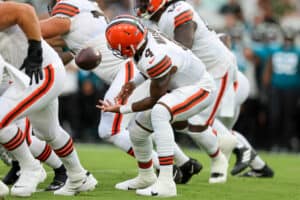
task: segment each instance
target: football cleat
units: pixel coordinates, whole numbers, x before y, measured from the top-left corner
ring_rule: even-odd
[[[246,169],[248,167],[255,157],[256,155],[250,148],[244,147],[242,148],[238,148],[234,149],[233,153],[236,155],[236,161],[234,166],[231,172],[232,175],[236,175],[240,173]]]
[[[1,180],[0,182],[0,197],[3,197],[9,194],[9,189]]]
[[[66,170],[63,164],[62,166],[56,169],[54,169],[54,176],[53,180],[48,186],[45,190],[46,191],[53,191],[57,190],[61,188],[65,185],[67,178]]]
[[[87,172],[86,173],[84,176],[74,175],[76,176],[69,176],[67,180],[65,185],[59,189],[55,191],[54,192],[55,195],[69,196],[73,196],[80,193],[80,192],[84,192],[91,191],[95,189],[98,183],[98,182],[91,173]]]
[[[20,175],[20,169],[19,162],[17,161],[12,161],[12,165],[9,171],[3,179],[2,181],[7,185],[11,185],[15,183],[18,179]]]
[[[178,184],[185,184],[190,180],[193,175],[199,174],[203,167],[201,163],[200,163],[196,160],[192,158],[189,159],[189,160],[180,167],[179,168],[182,174],[182,177],[180,182],[176,182],[176,180],[173,181]]]
[[[174,180],[176,184],[180,184],[182,182],[182,178],[183,176],[182,172],[179,167],[178,167],[175,165],[173,165],[173,180]],[[156,171],[157,175],[159,175],[159,171],[161,170],[157,169]]]
[[[147,187],[155,183],[157,179],[156,175],[153,172],[152,175],[143,176],[139,175],[135,178],[119,183],[115,185],[115,188],[121,190],[131,190],[142,189]]]
[[[44,169],[41,165],[38,165],[38,167],[34,169],[25,169],[20,171],[20,176],[16,183],[12,186],[11,191],[11,195],[13,196],[24,197],[28,197],[32,195],[32,193],[36,192],[36,191],[38,184],[42,182],[46,179],[47,175]]]
[[[267,165],[265,165],[262,169],[258,170],[252,169],[249,171],[241,175],[241,177],[248,177],[265,178],[273,178],[274,176],[274,171]]]
[[[211,174],[209,179],[209,183],[211,184],[220,183],[225,183],[227,180],[227,176],[228,162],[224,154],[220,151],[218,156],[214,158],[212,158],[211,167]]]
[[[172,197],[177,196],[177,191],[175,182],[173,180],[169,181],[165,181],[161,180],[158,178],[156,182],[152,185],[146,188],[142,189],[138,189],[136,190],[136,194],[144,196],[148,196],[163,197]]]

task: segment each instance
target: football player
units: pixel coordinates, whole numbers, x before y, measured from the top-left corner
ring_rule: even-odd
[[[211,74],[215,81],[218,89],[216,98],[213,104],[213,109],[208,109],[207,112],[202,112],[208,116],[208,120],[204,121],[203,118],[195,118],[189,121],[201,122],[205,126],[211,126],[214,124],[215,118],[224,103],[223,97],[224,97],[227,90],[232,86],[236,76],[237,69],[231,58],[231,53],[222,43],[215,32],[210,30],[209,28],[195,11],[191,5],[181,0],[136,0],[135,3],[136,13],[139,17],[151,20],[151,21],[156,23],[160,31],[180,43],[187,48],[191,49],[196,56],[201,59],[205,65],[208,72]],[[231,151],[236,142],[236,137],[233,137],[229,131],[221,127],[223,125],[217,122],[214,126],[215,129],[221,129],[226,132],[214,131],[217,133],[220,140],[220,144],[224,144],[226,146],[220,145],[228,158]],[[197,136],[191,132],[188,133],[196,143],[202,147],[205,142],[205,135],[211,135],[213,130],[209,128],[202,132],[202,137]],[[219,181],[224,182],[226,177],[222,174],[213,176],[219,176]],[[205,149],[210,156],[215,154]],[[232,104],[233,100],[226,101]],[[232,107],[232,105],[226,105],[226,107]],[[234,95],[230,98],[234,99]]]
[[[177,121],[188,121],[189,131],[193,131],[196,137],[201,136],[202,132],[211,128],[195,121],[190,121],[192,116],[198,116],[202,118],[210,119],[210,116],[201,115],[201,111],[208,109],[212,109],[212,105],[216,97],[215,90],[215,84],[213,79],[206,70],[204,64],[188,49],[173,42],[155,30],[147,29],[134,17],[130,16],[118,16],[108,26],[106,30],[106,35],[107,41],[114,54],[124,57],[133,57],[136,64],[141,73],[132,81],[123,86],[122,90],[118,96],[118,100],[125,100],[130,95],[137,85],[143,83],[146,79],[150,79],[150,92],[149,96],[139,101],[122,105],[117,103],[113,104],[109,101],[100,101],[99,108],[106,112],[126,113],[139,112],[129,127],[131,140],[133,143],[134,149],[138,163],[139,173],[136,178],[117,184],[117,188],[125,190],[133,189],[137,189],[137,194],[148,196],[154,196],[169,197],[177,195],[176,186],[172,179],[172,166],[174,158],[174,136],[171,124]],[[227,161],[223,153],[219,151],[216,136],[211,134],[213,136],[210,140],[206,140],[204,145],[210,146],[214,153],[212,161],[216,163],[212,171],[212,176],[220,173],[226,173],[227,167]],[[158,180],[153,172],[152,166],[151,151],[152,148],[151,137],[152,132],[157,149],[160,165],[160,171]]]
[[[114,100],[121,88],[123,84],[128,82],[139,73],[131,59],[122,59],[115,57],[111,51],[107,47],[105,35],[105,30],[107,26],[107,20],[98,6],[94,3],[87,0],[77,1],[79,0],[63,0],[59,1],[53,0],[49,6],[51,14],[51,18],[41,21],[41,28],[43,37],[47,39],[52,37],[61,36],[67,46],[70,50],[72,54],[78,54],[80,50],[88,46],[94,47],[102,54],[102,62],[92,71],[96,74],[110,86],[105,95],[105,99]],[[133,115],[127,114],[102,112],[98,131],[101,138],[113,144],[133,157],[134,153],[127,128],[126,128]],[[202,167],[197,161],[186,156],[179,147],[175,145],[175,151],[176,165],[183,171],[183,177],[177,180],[178,183],[185,183],[189,181],[192,175],[199,173]],[[143,88],[139,90],[142,92],[135,92],[133,99],[142,98],[144,94]],[[159,166],[156,152],[153,151],[153,161],[157,169]],[[74,57],[70,56],[66,61],[70,61]]]
[[[268,177],[270,178],[274,176],[273,170],[267,165],[253,148],[245,137],[240,133],[236,131],[232,130],[238,118],[240,113],[240,109],[241,105],[245,102],[248,97],[250,91],[250,87],[248,79],[239,71],[237,75],[237,79],[234,83],[233,88],[235,95],[235,104],[234,115],[230,117],[226,116],[219,115],[218,117],[229,130],[231,130],[237,136],[238,142],[233,152],[236,154],[236,162],[231,172],[232,175],[236,175],[243,171],[247,166],[251,166],[251,170],[241,175],[244,177]],[[222,42],[231,50],[231,39],[229,35],[223,33],[218,35]],[[236,59],[234,55],[231,56],[235,63]]]
[[[0,11],[2,15],[0,22],[0,53],[4,59],[0,58],[2,70],[1,77],[8,77],[12,79],[12,82],[1,96],[0,106],[1,110],[0,117],[0,142],[20,163],[21,170],[19,179],[13,186],[11,190],[11,195],[22,196],[29,196],[36,191],[37,185],[40,181],[42,170],[38,163],[29,152],[28,146],[24,143],[25,137],[24,133],[18,127],[15,122],[27,116],[30,120],[36,136],[48,142],[63,162],[67,170],[68,180],[64,186],[59,190],[55,191],[55,194],[62,195],[74,195],[81,191],[86,191],[94,189],[97,183],[94,177],[81,166],[71,138],[61,127],[58,122],[58,104],[57,97],[61,91],[65,75],[65,71],[60,59],[53,49],[44,41],[41,38],[39,22],[34,10],[30,5],[10,2],[0,2]],[[25,68],[25,74],[21,71]]]

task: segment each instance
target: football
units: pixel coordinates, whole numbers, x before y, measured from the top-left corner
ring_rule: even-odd
[[[75,62],[78,66],[79,67],[84,70],[91,70],[97,67],[101,62],[102,58],[101,53],[97,50],[91,47],[87,47],[83,49],[76,55],[75,60]]]

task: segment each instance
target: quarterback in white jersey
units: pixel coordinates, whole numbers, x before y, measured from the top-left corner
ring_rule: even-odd
[[[215,98],[215,85],[213,79],[206,70],[204,64],[189,50],[171,41],[156,31],[145,29],[141,23],[134,17],[130,16],[118,16],[109,25],[106,31],[106,36],[108,44],[115,54],[125,57],[133,57],[139,69],[143,75],[124,85],[118,97],[124,100],[132,93],[135,87],[145,81],[144,77],[151,79],[150,90],[150,95],[142,100],[124,105],[117,104],[113,104],[108,101],[102,101],[98,107],[106,112],[127,113],[136,112],[140,112],[132,122],[129,128],[131,138],[138,162],[139,170],[139,176],[121,183],[117,184],[116,188],[125,190],[132,189],[137,189],[137,193],[141,195],[152,196],[160,196],[164,197],[177,196],[176,187],[172,179],[172,167],[174,156],[174,135],[170,124],[177,121],[187,121],[191,116],[197,115],[210,106]],[[151,137],[152,131],[157,149],[160,165],[160,172],[157,180],[152,168],[151,150],[152,148]],[[216,160],[223,163],[226,159],[221,151],[219,153],[216,137],[209,141],[215,144]],[[189,128],[196,130],[204,128],[200,125],[189,124]]]
[[[139,73],[131,59],[120,59],[113,55],[112,51],[108,49],[105,36],[105,30],[107,26],[107,21],[101,10],[97,6],[96,4],[87,0],[62,0],[57,2],[53,1],[51,14],[52,16],[48,19],[41,21],[41,27],[44,38],[48,38],[60,35],[64,40],[67,46],[72,52],[76,54],[82,49],[86,47],[92,47],[100,52],[102,56],[102,60],[98,67],[92,70],[110,86],[105,95],[105,99],[113,101],[121,89],[122,85],[128,82]],[[127,114],[127,115],[104,112],[101,112],[101,119],[98,130],[100,137],[113,144],[134,157],[134,153],[130,140],[128,131],[126,128],[133,115]],[[181,183],[185,183],[190,179],[192,175],[196,174],[200,171],[201,167],[196,160],[188,158],[180,149],[176,144],[176,164],[180,167],[188,168],[181,179]],[[143,87],[135,92],[128,101],[139,99],[145,95]],[[153,151],[153,160],[157,168],[159,166],[156,153]],[[193,168],[192,173],[190,168]]]
[[[18,196],[30,196],[36,189],[38,182],[40,182],[38,174],[41,171],[30,153],[24,149],[24,140],[25,136],[14,122],[27,116],[30,120],[35,131],[36,136],[48,142],[63,162],[68,172],[69,179],[64,187],[54,193],[56,194],[67,195],[73,195],[78,192],[90,190],[94,188],[97,182],[81,165],[80,163],[71,138],[61,127],[58,122],[58,104],[57,97],[61,92],[65,74],[64,67],[59,57],[56,53],[45,41],[41,40],[40,28],[38,20],[33,8],[28,5],[9,2],[7,3],[0,3],[0,10],[2,14],[8,16],[0,19],[0,54],[4,57],[1,63],[3,70],[2,72],[11,78],[12,82],[1,96],[0,106],[1,110],[0,117],[0,140],[4,147],[13,153],[14,157],[20,162],[21,168],[21,176],[12,188],[11,193]],[[20,69],[25,68],[25,72],[31,79],[35,77],[35,81],[29,82],[28,77]],[[17,26],[13,26],[16,22],[20,22]]]

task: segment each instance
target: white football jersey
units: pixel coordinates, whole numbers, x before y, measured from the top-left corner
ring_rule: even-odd
[[[229,51],[223,44],[219,39],[214,31],[209,30],[206,23],[199,16],[191,5],[183,1],[179,1],[172,4],[165,10],[160,19],[158,23],[158,26],[160,30],[171,38],[174,38],[174,30],[181,25],[189,21],[193,21],[197,24],[197,28],[195,34],[194,42],[193,46],[191,50],[197,57],[201,59],[206,66],[206,68],[211,75],[215,78],[219,78],[223,76],[231,65],[231,61],[228,57]]]
[[[205,88],[209,90],[214,89],[213,79],[209,76],[205,69],[204,65],[191,51],[180,45],[170,40],[157,31],[149,29],[147,36],[147,44],[139,60],[136,60],[138,69],[146,76],[151,79],[157,79],[162,77],[168,73],[174,65],[177,67],[177,71],[172,77],[170,84],[170,89],[175,89],[181,87],[197,84],[201,85]]]
[[[28,45],[28,40],[22,30],[17,26],[13,26],[11,27],[6,29],[0,32],[0,53],[6,62],[10,63],[10,64],[19,69],[23,63],[24,59],[27,57]],[[43,40],[42,39],[43,59],[42,67],[46,67],[50,64],[57,63],[60,59],[57,53]]]
[[[76,54],[80,52],[80,50],[86,47],[90,46],[100,51],[102,56],[102,60],[98,67],[94,71],[99,77],[109,84],[110,84],[122,65],[125,61],[116,57],[112,53],[112,51],[108,49],[105,36],[105,32],[107,25],[107,20],[100,9],[96,3],[86,0],[62,0],[56,4],[51,14],[56,17],[65,17],[71,19],[71,26],[70,30],[67,34],[63,35],[63,39],[64,39],[69,49]],[[95,10],[98,13],[94,13]]]

